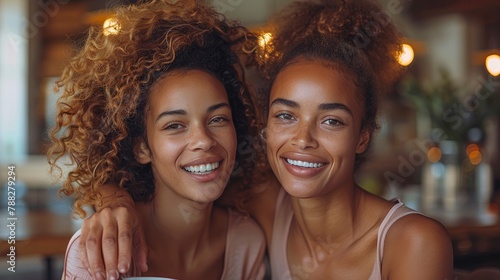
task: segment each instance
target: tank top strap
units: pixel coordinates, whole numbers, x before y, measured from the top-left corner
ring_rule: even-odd
[[[371,275],[368,280],[377,280],[381,279],[381,265],[383,257],[383,250],[386,236],[389,230],[394,223],[401,218],[407,215],[412,214],[422,214],[414,210],[405,206],[403,202],[398,199],[394,199],[396,200],[392,200],[395,204],[388,212],[381,223],[379,227],[377,241],[377,246],[376,257]]]

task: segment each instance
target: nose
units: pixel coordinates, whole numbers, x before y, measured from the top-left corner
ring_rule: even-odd
[[[200,150],[207,151],[209,150],[216,145],[216,142],[207,128],[203,126],[194,126],[191,128],[191,132],[189,136],[189,148],[192,150]]]
[[[313,148],[317,148],[318,147],[318,143],[315,138],[313,129],[314,130],[309,123],[301,123],[303,124],[299,124],[291,140],[291,143],[296,146],[297,146],[301,149]]]

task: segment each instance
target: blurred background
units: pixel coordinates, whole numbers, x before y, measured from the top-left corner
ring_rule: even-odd
[[[447,227],[453,240],[456,269],[471,270],[483,267],[500,267],[500,148],[500,0],[418,0],[378,0],[384,12],[376,15],[378,25],[393,20],[404,36],[407,50],[401,60],[407,69],[406,73],[392,90],[381,98],[381,126],[373,145],[371,158],[357,175],[358,182],[363,188],[386,198],[399,197],[409,206],[437,219]],[[90,26],[101,26],[113,15],[110,11],[114,6],[136,2],[115,0],[0,0],[0,254],[0,279],[60,279],[62,259],[69,238],[79,227],[80,221],[71,217],[71,200],[57,197],[58,186],[49,174],[45,152],[48,128],[52,126],[56,95],[53,91],[53,84],[67,61],[82,44]],[[207,0],[229,18],[237,19],[252,30],[261,31],[266,20],[292,0]],[[11,230],[9,217],[16,217],[15,230]],[[9,242],[13,239],[17,240],[14,253]],[[15,215],[8,213],[15,200]]]

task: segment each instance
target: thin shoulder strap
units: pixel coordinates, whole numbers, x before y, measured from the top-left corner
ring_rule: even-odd
[[[373,270],[369,280],[381,279],[381,265],[383,257],[383,250],[386,236],[389,230],[394,223],[401,218],[407,215],[412,214],[422,214],[418,212],[405,206],[401,201],[397,200],[397,204],[392,207],[387,214],[381,223],[378,231],[377,244],[377,252]]]

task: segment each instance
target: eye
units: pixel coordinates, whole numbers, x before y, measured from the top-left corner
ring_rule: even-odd
[[[178,123],[168,123],[170,124],[165,125],[163,129],[165,130],[174,131],[179,130],[185,127],[182,124]]]
[[[341,120],[330,118],[325,120],[321,123],[327,124],[325,125],[336,126],[343,126],[344,124]]]
[[[279,113],[275,115],[275,118],[282,120],[293,120],[295,119],[294,116],[288,113]]]
[[[213,118],[210,121],[211,124],[222,124],[230,121],[230,119],[224,116],[217,116]]]

